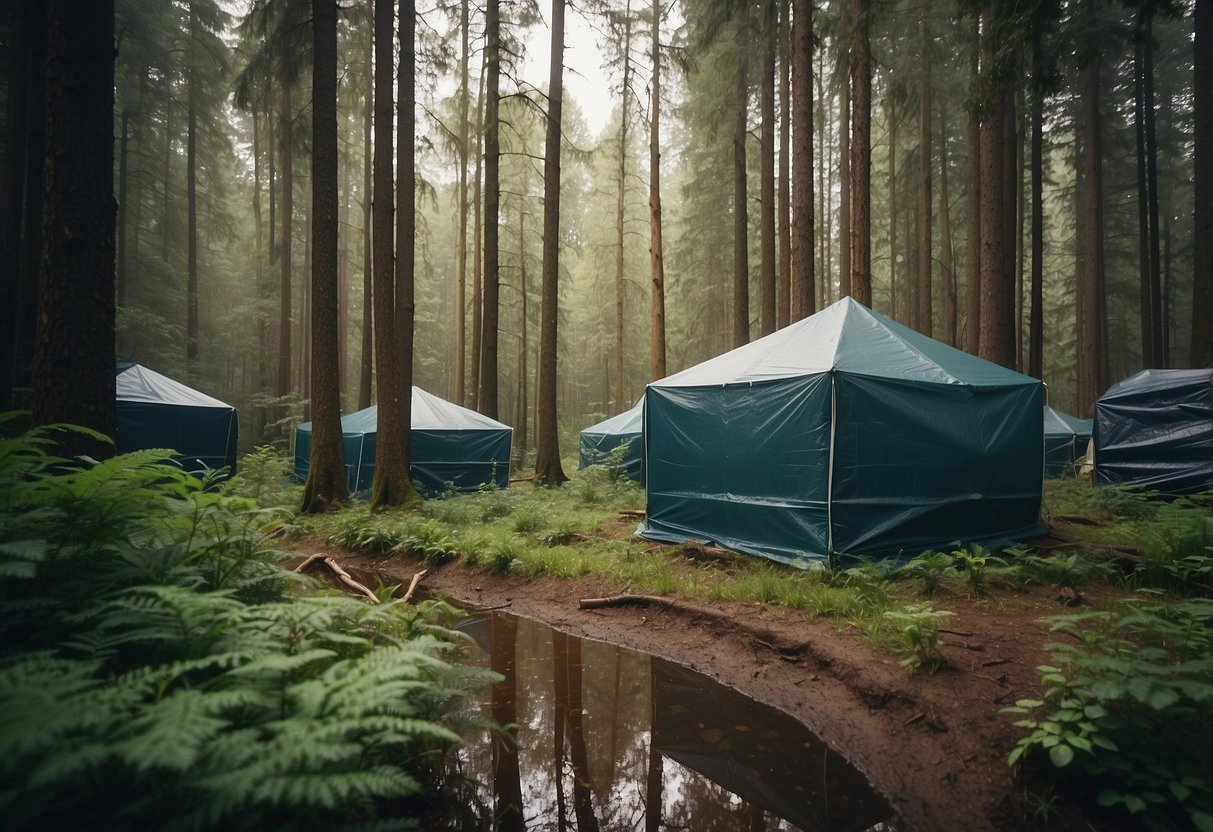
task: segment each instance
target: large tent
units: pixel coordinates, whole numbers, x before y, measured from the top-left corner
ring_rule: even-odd
[[[647,386],[645,402],[647,513],[644,537],[674,542],[697,539],[795,564],[830,559],[835,555],[909,555],[954,542],[992,542],[1038,535],[1042,482],[1042,384],[1038,381],[939,343],[845,298],[812,316],[761,339]]]
[[[410,461],[412,479],[427,494],[437,494],[448,490],[473,491],[487,483],[503,488],[508,486],[512,429],[490,418],[442,399],[414,386],[412,390],[411,438]],[[352,492],[369,491],[374,476],[377,430],[377,405],[343,416],[341,420],[348,485]],[[297,425],[295,441],[295,474],[301,481],[306,480],[310,462],[311,421]]]
[[[162,448],[174,450],[182,456],[178,461],[185,470],[195,473],[226,467],[234,474],[236,463],[238,432],[238,417],[234,407],[136,363],[122,362],[117,365],[116,388],[117,452],[122,453],[144,449]]]
[[[623,454],[622,467],[629,478],[636,481],[642,481],[643,453],[643,397],[630,409],[587,428],[580,432],[579,449],[579,468],[583,469],[591,465],[603,463],[610,453],[625,443],[629,443]]]
[[[1097,484],[1125,483],[1143,486],[1168,494],[1187,494],[1213,489],[1213,373],[1210,369],[1190,370],[1168,370],[1146,369],[1112,386],[1098,400],[1095,407],[1094,442],[1095,474]]]
[[[1059,476],[1068,472],[1072,473],[1075,462],[1083,457],[1091,437],[1093,426],[1093,419],[1082,419],[1056,410],[1046,405],[1043,409],[1044,453],[1045,476]]]

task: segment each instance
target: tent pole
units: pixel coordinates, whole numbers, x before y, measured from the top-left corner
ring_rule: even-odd
[[[830,370],[831,386],[830,441],[828,468],[827,505],[827,556],[833,567],[834,553],[833,525],[832,520],[835,453],[836,410],[836,371]]]

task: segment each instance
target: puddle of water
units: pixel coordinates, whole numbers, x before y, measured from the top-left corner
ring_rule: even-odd
[[[464,803],[468,818],[451,821],[452,828],[493,828],[501,830],[616,830],[703,829],[744,832],[799,830],[806,832],[853,832],[897,829],[892,809],[858,771],[791,717],[676,664],[604,643],[576,639],[526,619],[496,613],[473,615],[459,625],[480,647],[468,651],[467,663],[490,667],[506,677],[467,712],[470,717],[516,726],[515,740],[485,731],[467,737],[467,745],[450,759],[448,775],[467,784]]]

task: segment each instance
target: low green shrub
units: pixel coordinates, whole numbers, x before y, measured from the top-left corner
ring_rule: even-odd
[[[1132,601],[1115,610],[1050,618],[1052,631],[1073,637],[1071,641],[1048,644],[1056,665],[1039,667],[1046,692],[1044,700],[1020,700],[1009,712],[1036,715],[1015,723],[1027,732],[1008,757],[1009,763],[1036,767],[1051,766],[1076,797],[1092,805],[1134,814],[1148,830],[1213,830],[1213,785],[1207,777],[1213,758],[1213,600],[1191,599],[1172,604]]]

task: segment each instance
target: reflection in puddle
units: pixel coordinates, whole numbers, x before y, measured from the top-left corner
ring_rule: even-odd
[[[505,678],[468,715],[517,727],[513,737],[485,732],[468,740],[451,762],[451,774],[474,784],[466,802],[491,812],[493,820],[479,818],[470,826],[512,830],[702,830],[840,832],[895,829],[894,813],[860,773],[788,715],[749,699],[699,674],[660,659],[606,644],[571,637],[534,622],[502,614],[473,615],[459,625],[481,648],[469,650],[468,663],[492,667]]]

